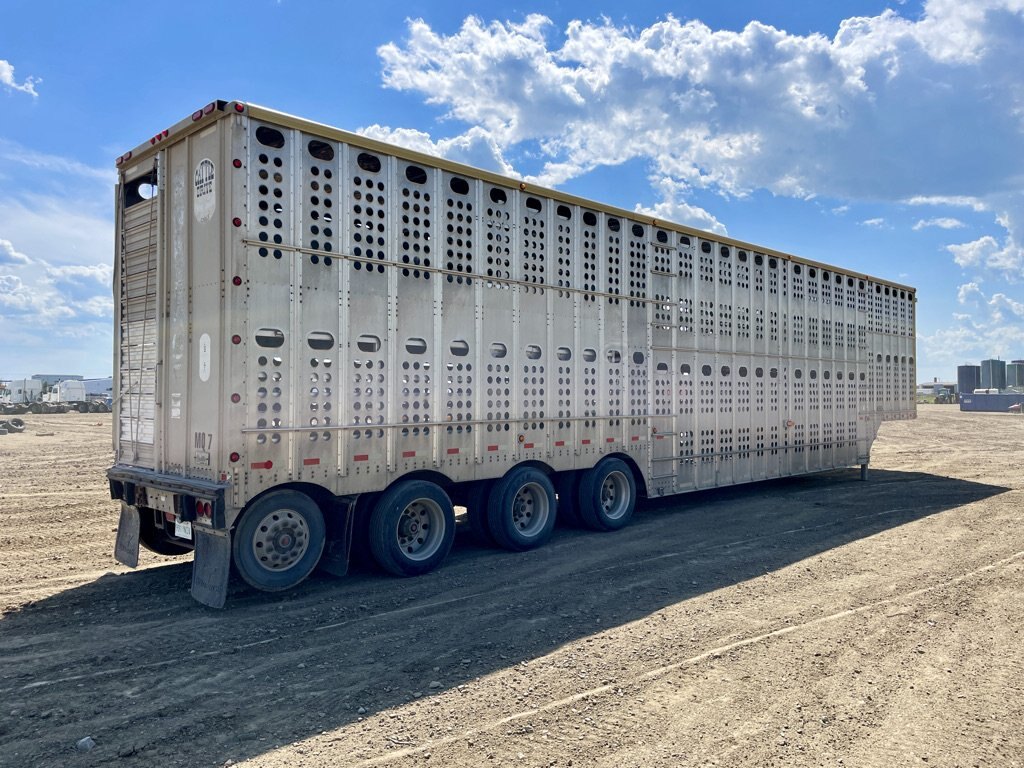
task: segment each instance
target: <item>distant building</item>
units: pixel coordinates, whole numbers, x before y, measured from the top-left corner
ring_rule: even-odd
[[[43,374],[35,374],[32,378],[42,381],[46,387],[51,387],[61,381],[72,380],[81,380],[85,377],[81,375],[65,375]]]
[[[977,389],[981,388],[981,369],[979,365],[966,364],[958,366],[957,371],[957,391],[959,394],[972,393]]]
[[[981,360],[980,388],[1001,390],[1006,388],[1006,362],[998,359]]]
[[[1024,388],[1024,360],[1015,360],[1006,365],[1006,388]]]

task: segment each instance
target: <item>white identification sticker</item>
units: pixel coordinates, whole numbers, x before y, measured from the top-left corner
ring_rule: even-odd
[[[216,205],[215,172],[214,163],[209,158],[204,158],[197,164],[194,174],[194,204],[193,208],[195,219],[199,222],[209,221],[214,216]]]
[[[209,334],[203,333],[199,340],[199,377],[202,382],[208,382],[211,372],[211,339]]]
[[[192,526],[191,522],[184,522],[176,520],[175,523],[175,531],[174,535],[179,538],[191,540],[192,536]]]

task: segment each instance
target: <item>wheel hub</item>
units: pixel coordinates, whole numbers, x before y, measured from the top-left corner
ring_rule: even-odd
[[[303,557],[309,547],[309,528],[304,518],[292,510],[277,510],[266,515],[257,527],[252,540],[252,549],[253,553],[262,566],[273,571],[281,571],[290,568]]]

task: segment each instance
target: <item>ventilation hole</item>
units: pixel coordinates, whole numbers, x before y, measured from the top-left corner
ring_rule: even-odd
[[[687,376],[691,374],[691,367],[688,363],[683,363],[680,367],[680,373]]]
[[[800,265],[794,265],[793,270],[794,274],[799,275],[801,274],[802,270],[802,269]]]
[[[702,366],[701,373],[705,376],[710,376],[712,373],[712,367],[706,364]]]
[[[607,221],[608,230],[609,229],[614,232],[619,232],[621,227],[620,220],[613,218],[609,218]]]
[[[643,353],[639,351],[635,351],[632,356],[633,363],[639,365],[643,364],[645,360],[645,357]]]
[[[256,131],[256,138],[258,142],[266,146],[274,148],[283,148],[285,144],[285,140],[283,134],[278,130],[264,126],[259,126]]]
[[[567,347],[557,347],[556,353],[557,359],[561,361],[567,361],[571,360],[572,355],[571,350]]]
[[[584,223],[588,226],[596,226],[597,222],[597,217],[593,212],[587,211],[583,213],[583,219]]]
[[[379,337],[371,334],[363,334],[357,338],[357,346],[360,351],[367,352],[376,352],[380,350],[381,346],[381,341]]]
[[[720,256],[724,258],[729,258],[730,254],[730,249],[726,246],[720,246]]]
[[[332,161],[336,155],[333,147],[325,142],[315,139],[308,142],[308,150],[310,155],[317,159],[325,161]]]
[[[268,348],[278,348],[283,346],[285,338],[283,331],[271,328],[260,328],[255,335],[255,339],[258,346]]]
[[[668,235],[666,232],[658,230],[656,234],[656,238],[659,243],[668,243]]]
[[[564,220],[571,220],[571,209],[567,206],[563,205],[559,205],[556,209],[556,213],[558,217]]]
[[[366,152],[358,154],[357,163],[360,168],[367,172],[376,173],[381,170],[381,162],[379,158]]]
[[[631,228],[632,234],[636,237],[644,237],[644,229],[641,225],[634,223]]]
[[[669,367],[667,363],[663,362],[659,362],[656,367],[656,371],[666,373],[669,371]]]
[[[450,179],[449,185],[451,190],[457,194],[462,195],[468,194],[469,190],[469,183],[464,179],[460,177],[454,177]]]
[[[530,210],[538,213],[542,211],[542,205],[540,200],[534,197],[528,197],[526,201],[526,207]]]
[[[333,348],[335,340],[333,335],[330,332],[319,331],[308,334],[307,341],[310,348],[317,350],[327,350]]]
[[[505,191],[499,188],[492,188],[489,193],[491,201],[497,204],[505,204],[507,201],[507,196]]]
[[[411,182],[417,184],[425,184],[427,181],[427,174],[425,170],[417,166],[410,165],[406,167],[405,174],[407,179]]]
[[[539,359],[542,355],[542,350],[540,346],[531,344],[526,346],[525,353],[528,359],[534,360]]]
[[[748,375],[748,370],[745,366],[741,366],[738,371],[739,376],[742,378],[746,378]]]
[[[731,370],[729,366],[723,365],[721,368],[721,375],[724,377],[730,376]]]
[[[691,241],[689,237],[682,234],[679,239],[679,244],[688,247],[691,245]]]
[[[450,351],[452,355],[462,357],[467,356],[470,350],[468,342],[464,340],[453,340],[450,345]]]
[[[606,358],[608,362],[613,364],[617,364],[621,362],[621,355],[620,351],[613,349],[609,349],[606,354]]]
[[[427,343],[424,338],[415,337],[407,339],[405,346],[407,353],[417,355],[424,354],[427,350]]]
[[[504,358],[507,354],[507,348],[505,344],[498,342],[493,342],[490,346],[490,355],[495,358]]]
[[[701,241],[701,250],[703,253],[710,254],[712,251],[712,246],[710,242],[706,241]]]
[[[597,358],[597,353],[595,349],[589,348],[585,348],[582,353],[584,361],[589,362],[595,362]]]

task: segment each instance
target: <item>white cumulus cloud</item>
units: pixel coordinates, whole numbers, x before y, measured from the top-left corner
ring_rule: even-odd
[[[15,79],[14,68],[8,61],[0,59],[0,85],[9,90],[25,93],[34,97],[38,96],[35,86],[41,81],[41,79],[30,76],[20,83]]]
[[[915,232],[927,228],[932,227],[949,230],[952,229],[962,228],[966,225],[961,221],[952,217],[939,217],[926,220],[922,219],[917,221],[912,228]]]

